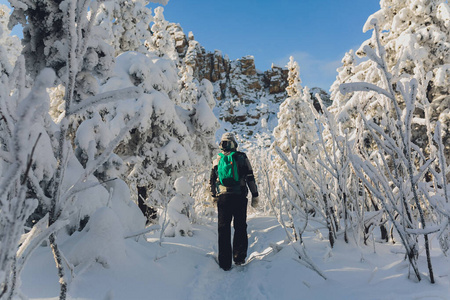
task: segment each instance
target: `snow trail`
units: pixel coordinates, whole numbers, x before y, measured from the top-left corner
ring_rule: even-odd
[[[217,256],[217,232],[214,232],[215,239],[211,241],[210,249],[213,250],[205,255],[210,258],[206,263],[197,265],[195,272],[194,279],[190,285],[192,288],[191,293],[188,299],[271,299],[264,287],[265,283],[260,281],[261,275],[254,265],[260,263],[270,263],[270,261],[264,259],[272,253],[270,245],[273,241],[267,234],[273,230],[279,228],[279,224],[274,224],[275,219],[267,217],[255,217],[248,219],[248,225],[249,247],[247,259],[248,263],[242,266],[233,265],[231,271],[223,271],[218,265],[214,256]],[[216,224],[210,225],[215,226]]]
[[[126,239],[126,247],[127,258],[121,261],[112,261],[108,269],[95,261],[82,270],[74,269],[75,278],[71,278],[68,294],[70,299],[105,299],[105,295],[111,295],[111,300],[163,299],[167,300],[252,299],[349,299],[369,299],[373,300],[390,299],[403,300],[421,297],[428,299],[448,299],[450,280],[448,274],[449,258],[440,254],[436,244],[433,256],[436,262],[437,284],[431,285],[425,281],[417,283],[407,278],[406,265],[404,254],[398,251],[403,247],[397,244],[376,243],[376,254],[372,245],[364,246],[359,249],[338,239],[335,248],[330,249],[328,242],[322,235],[306,231],[304,238],[308,253],[314,261],[326,274],[329,279],[325,280],[296,261],[298,257],[292,247],[284,243],[285,233],[278,223],[275,217],[265,217],[258,215],[249,215],[248,220],[249,249],[248,254],[249,263],[243,266],[235,266],[229,271],[222,271],[210,253],[217,253],[217,222],[200,225],[193,225],[193,237],[166,237],[160,245],[158,231],[146,234],[145,239]],[[22,291],[31,299],[56,299],[59,291],[56,273],[51,253],[47,247],[40,247],[34,253],[22,274]],[[79,235],[74,235],[60,247],[65,254],[71,249]]]

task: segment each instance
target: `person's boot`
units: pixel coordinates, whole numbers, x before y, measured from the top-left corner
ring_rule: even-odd
[[[245,264],[245,259],[241,260],[238,260],[234,262],[236,266],[237,265],[239,265],[237,266]]]

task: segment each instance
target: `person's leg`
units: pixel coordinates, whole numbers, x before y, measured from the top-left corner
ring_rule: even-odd
[[[247,205],[248,199],[244,196],[239,196],[234,199],[233,205],[234,227],[235,231],[233,241],[233,259],[235,263],[239,264],[244,263],[247,256],[248,245],[247,228],[246,218],[247,214]]]
[[[217,203],[218,211],[218,239],[219,251],[218,255],[219,265],[222,269],[227,270],[231,268],[232,259],[231,236],[231,228],[232,212],[230,202],[229,195],[220,195]]]

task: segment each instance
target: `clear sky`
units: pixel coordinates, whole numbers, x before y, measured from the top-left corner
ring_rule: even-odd
[[[186,34],[191,30],[196,38],[208,51],[220,50],[231,59],[235,59],[248,55],[253,55],[257,69],[264,71],[271,68],[272,63],[284,67],[289,60],[289,56],[293,56],[300,66],[300,75],[304,86],[313,87],[317,86],[327,90],[335,79],[337,69],[343,56],[348,50],[358,48],[362,42],[369,38],[371,33],[363,33],[362,28],[368,17],[379,9],[379,0],[170,0],[164,8],[164,15],[168,21],[180,24]],[[2,4],[10,4],[5,0],[0,0]],[[157,4],[151,3],[150,7],[155,8]]]
[[[270,68],[273,63],[280,66],[285,66],[292,55],[299,64],[302,83],[310,87],[319,86],[327,91],[336,77],[336,70],[340,65],[340,61],[348,50],[358,48],[372,33],[362,33],[363,26],[368,17],[379,9],[379,0],[170,0],[164,8],[164,16],[168,21],[180,24],[186,34],[191,30],[197,41],[209,51],[220,50],[231,59],[235,59],[248,55],[254,55],[257,69],[264,71]],[[157,7],[155,3],[150,7]]]

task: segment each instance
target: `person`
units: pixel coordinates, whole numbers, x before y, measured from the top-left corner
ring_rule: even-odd
[[[228,132],[223,135],[219,145],[221,152],[213,162],[210,178],[210,184],[211,194],[217,204],[218,214],[218,244],[219,248],[218,255],[219,266],[224,270],[231,270],[232,259],[237,266],[245,263],[248,248],[247,225],[246,221],[248,198],[247,200],[248,188],[252,194],[251,207],[257,207],[258,203],[258,191],[251,165],[245,153],[237,151],[238,144],[233,133]],[[237,175],[238,179],[235,185],[223,183],[219,175],[219,165],[221,160],[225,160],[227,155],[231,155],[234,162],[237,167]],[[234,233],[233,242],[231,246],[231,222],[233,218]]]

